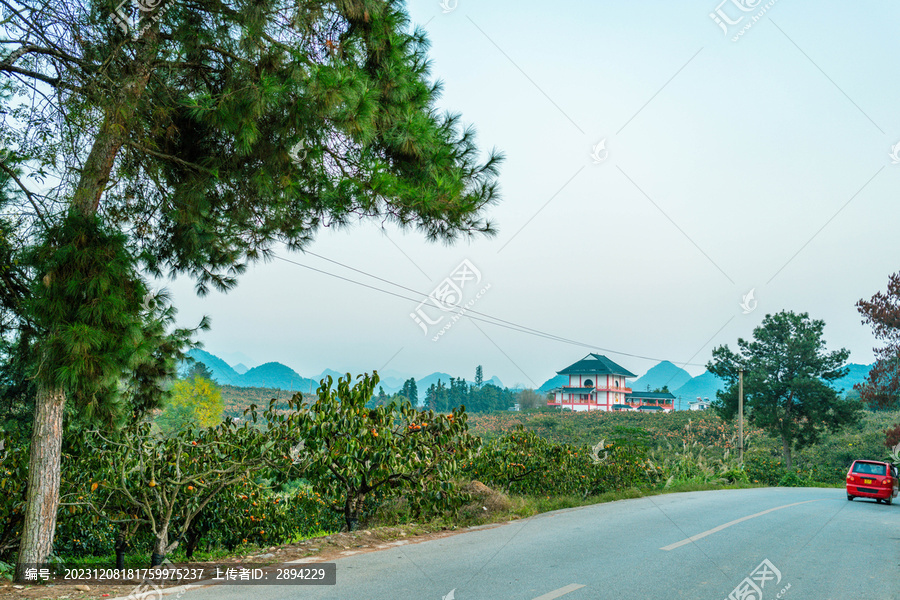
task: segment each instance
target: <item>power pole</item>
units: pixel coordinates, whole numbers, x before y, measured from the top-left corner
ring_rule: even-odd
[[[743,453],[744,449],[743,434],[743,369],[739,369],[739,405],[738,410],[739,416],[738,425],[739,431],[738,433],[739,437],[739,458],[741,465],[743,462]]]

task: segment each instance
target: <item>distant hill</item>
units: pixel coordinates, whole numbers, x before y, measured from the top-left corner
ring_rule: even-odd
[[[239,364],[243,365],[248,369],[258,365],[258,361],[255,361],[245,354],[241,352],[233,352],[229,353],[218,356],[229,364],[235,367]]]
[[[391,376],[383,376],[379,382],[379,386],[384,388],[386,394],[390,395],[399,392],[402,388],[406,380]],[[381,373],[378,374],[381,378]]]
[[[539,392],[547,392],[552,389],[560,387],[568,384],[568,375],[556,375],[545,382],[536,390]]]
[[[240,373],[220,358],[203,350],[193,349],[187,355],[193,359],[206,365],[212,373],[213,379],[219,384],[240,387],[268,388],[309,392],[310,388],[314,391],[318,386],[318,382],[301,376],[290,368],[280,363],[274,362],[267,363]],[[181,369],[182,373],[186,368],[185,364]]]
[[[288,367],[278,362],[269,362],[249,370],[239,377],[240,385],[247,387],[272,388],[286,390],[295,390],[307,392],[311,389],[315,390],[318,386],[317,382],[311,379],[303,377]]]
[[[220,384],[235,385],[241,385],[237,382],[241,375],[236,371],[222,359],[208,352],[198,349],[192,349],[186,354],[191,358],[198,362],[203,363],[211,372],[214,380]],[[183,373],[190,367],[186,364],[182,364],[178,371]]]
[[[439,380],[443,382],[443,384],[449,387],[450,383],[450,380],[456,378],[446,373],[440,372],[435,372],[416,381],[419,400],[424,400],[426,391],[432,384],[436,385]]]
[[[335,370],[331,369],[326,369],[315,378],[316,382],[326,378],[326,377],[331,376],[335,381],[342,376],[346,375],[346,373],[339,372]]]
[[[832,387],[837,390],[841,390],[844,395],[853,390],[853,386],[866,380],[871,369],[875,365],[865,365],[854,363],[847,364],[849,370],[846,376],[833,382]]]
[[[663,361],[650,369],[642,376],[635,380],[630,386],[635,391],[641,391],[654,390],[667,385],[670,391],[680,388],[689,382],[692,378],[688,372],[678,367],[670,361]]]
[[[694,401],[698,398],[707,398],[711,401],[716,399],[716,392],[724,388],[724,382],[708,371],[706,371],[702,374],[693,378],[682,386],[672,392],[676,397],[681,399],[681,404],[676,406],[676,408],[687,408],[687,402]]]
[[[271,362],[248,369],[243,362],[231,366],[221,358],[203,350],[195,349],[187,353],[191,358],[206,365],[212,373],[214,380],[221,385],[228,385],[240,388],[260,388],[263,395],[269,393],[264,390],[293,390],[308,394],[318,389],[320,381],[329,375],[336,380],[347,373],[331,369],[326,369],[316,377],[312,379],[305,377],[280,362]],[[378,385],[389,395],[397,393],[410,377],[400,372],[388,369],[379,374],[381,378]],[[447,386],[453,376],[443,372],[436,372],[416,380],[419,397],[417,401],[424,399],[425,390],[440,379]],[[503,383],[498,377],[493,376],[483,382],[503,388]],[[187,368],[187,364],[181,364],[179,371],[183,373]],[[234,353],[229,356],[246,356],[239,353]],[[467,380],[469,384],[473,385],[472,381]],[[233,396],[239,393],[231,392]]]

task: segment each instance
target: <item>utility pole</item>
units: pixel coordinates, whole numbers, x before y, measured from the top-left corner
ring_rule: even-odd
[[[743,432],[743,369],[739,369],[739,405],[738,409],[739,417],[738,421],[739,449],[739,459],[741,464],[743,464],[743,453],[744,449]]]

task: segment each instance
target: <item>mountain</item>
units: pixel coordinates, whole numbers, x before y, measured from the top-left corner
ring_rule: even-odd
[[[535,391],[540,392],[547,392],[555,388],[563,386],[568,384],[568,375],[556,375],[545,382]]]
[[[237,381],[241,375],[222,359],[208,352],[196,348],[191,350],[187,353],[188,357],[204,364],[211,372],[214,380],[221,384],[240,385]],[[178,372],[183,372],[187,369],[187,365],[182,365]]]
[[[845,394],[853,390],[853,386],[866,380],[871,369],[875,365],[864,365],[855,363],[851,363],[846,366],[850,368],[848,372],[843,378],[839,379],[832,383],[832,387],[837,390],[843,390],[842,393]]]
[[[239,364],[245,365],[247,369],[252,368],[252,366],[257,366],[257,361],[255,361],[242,352],[232,352],[227,354],[223,354],[220,358],[224,360],[229,364],[235,367]]]
[[[299,391],[307,394],[318,389],[320,380],[330,375],[335,380],[347,374],[331,369],[326,369],[314,379],[304,377],[282,363],[272,362],[248,369],[243,363],[237,363],[232,367],[219,357],[203,350],[193,349],[188,354],[191,358],[206,365],[212,373],[214,380],[219,384],[245,388],[263,388]],[[409,377],[402,373],[391,370],[387,370],[382,373],[378,386],[383,387],[386,393],[390,395],[399,392]],[[449,387],[449,381],[454,378],[447,373],[436,372],[416,380],[419,400],[424,398],[425,391],[439,380]],[[502,381],[494,375],[483,383],[504,387]],[[181,365],[179,371],[183,372],[187,369],[187,365]],[[474,385],[472,381],[468,381],[469,385]]]
[[[668,386],[669,390],[674,390],[683,386],[689,382],[692,378],[688,372],[678,367],[669,361],[663,361],[650,369],[642,376],[635,380],[630,386],[635,391],[642,391],[655,390],[664,386]]]
[[[233,368],[220,358],[203,350],[193,349],[187,355],[193,359],[206,365],[212,373],[213,379],[219,384],[243,387],[271,388],[306,392],[313,391],[318,387],[318,383],[308,378],[304,378],[288,367],[280,363],[272,362],[247,370],[242,373]],[[182,365],[180,371],[184,371],[187,365]]]
[[[425,393],[432,384],[436,385],[439,380],[442,381],[445,386],[449,387],[451,379],[455,379],[451,375],[442,372],[435,372],[416,381],[416,382],[419,399],[424,400]]]
[[[326,369],[316,377],[316,381],[320,381],[326,377],[331,376],[333,380],[337,381],[340,377],[346,375],[346,373],[342,373],[331,369]]]
[[[384,388],[386,394],[391,395],[400,391],[408,377],[406,379],[390,376],[383,376],[380,380],[378,385]],[[380,372],[378,376],[382,376]]]
[[[707,370],[704,373],[692,379],[677,389],[672,392],[681,401],[676,408],[687,408],[687,403],[691,401],[695,401],[698,397],[711,400],[716,400],[716,391],[724,389],[724,382]]]
[[[278,362],[269,362],[249,370],[239,377],[240,385],[244,387],[252,387],[271,388],[307,392],[318,388],[318,383],[311,379],[303,377],[288,367]]]

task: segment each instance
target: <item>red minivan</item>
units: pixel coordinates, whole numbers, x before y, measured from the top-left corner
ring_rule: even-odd
[[[856,497],[872,498],[880,502],[891,504],[893,500],[898,494],[898,474],[897,469],[894,465],[885,462],[864,460],[855,460],[847,474],[846,483],[847,497],[850,502]]]

